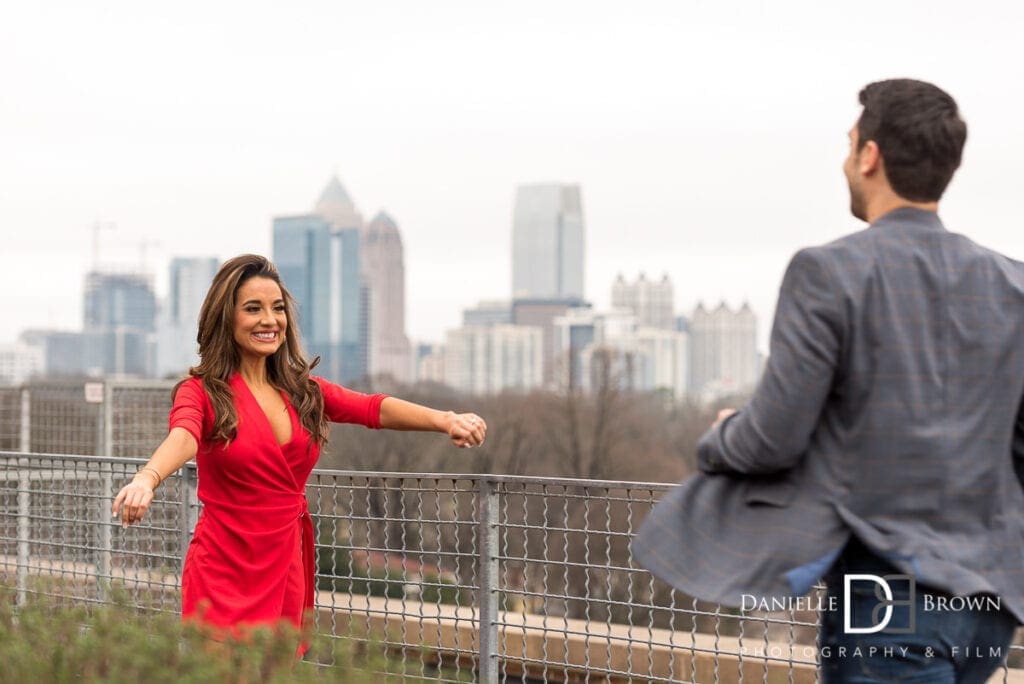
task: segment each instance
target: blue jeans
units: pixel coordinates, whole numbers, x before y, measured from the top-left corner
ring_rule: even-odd
[[[973,597],[974,607],[964,607],[963,600],[913,581],[891,578],[886,581],[892,594],[892,607],[885,630],[871,633],[846,632],[844,621],[848,609],[851,629],[868,629],[886,622],[886,610],[879,597],[882,586],[871,580],[850,581],[850,606],[845,603],[844,575],[868,574],[882,577],[901,573],[855,540],[848,545],[826,577],[828,610],[823,610],[819,641],[822,681],[826,684],[876,684],[890,682],[930,684],[983,684],[1006,658],[1017,622],[1008,612],[998,609],[998,598],[985,595]]]

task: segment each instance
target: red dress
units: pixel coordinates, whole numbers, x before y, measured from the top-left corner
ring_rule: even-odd
[[[238,419],[237,434],[227,447],[210,439],[214,417],[212,404],[199,379],[191,377],[178,389],[169,418],[170,428],[183,427],[197,439],[198,497],[203,505],[184,563],[182,578],[182,614],[219,627],[272,623],[285,619],[300,627],[304,611],[314,607],[315,568],[313,528],[305,497],[305,484],[319,456],[319,449],[301,423],[287,396],[282,393],[291,420],[292,438],[287,444],[279,445],[267,417],[237,372],[229,380]],[[331,422],[361,424],[374,429],[380,428],[379,414],[384,395],[366,395],[346,389],[319,378],[313,378],[323,390],[325,414]]]

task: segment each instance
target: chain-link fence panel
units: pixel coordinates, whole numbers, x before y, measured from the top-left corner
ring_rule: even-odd
[[[159,487],[152,509],[143,521],[126,530],[112,516],[111,507],[114,494],[135,475],[140,462],[97,457],[28,456],[7,455],[0,457],[0,572],[5,582],[16,586],[21,600],[33,593],[80,602],[109,602],[116,595],[141,608],[177,612],[180,608],[180,570],[183,545],[192,529],[185,514],[188,486],[182,484],[193,470],[185,469]]]
[[[0,451],[21,451],[22,405],[23,390],[19,387],[0,387]]]
[[[167,434],[168,416],[172,403],[172,390],[176,383],[172,381],[123,381],[109,383],[106,388],[105,399],[109,425],[107,437],[110,455],[120,457],[148,458]]]
[[[96,455],[103,453],[104,411],[102,382],[40,382],[24,386],[29,390],[28,415],[21,418],[29,424],[29,450],[34,453],[55,454],[79,454]]]

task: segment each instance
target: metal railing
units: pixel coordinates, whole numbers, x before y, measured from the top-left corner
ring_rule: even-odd
[[[628,545],[637,524],[669,485],[638,483],[472,475],[386,473],[316,470],[306,490],[317,533],[318,631],[329,638],[376,641],[401,659],[410,675],[439,681],[578,680],[590,678],[655,681],[814,681],[815,615],[740,615],[682,597],[631,563]],[[17,587],[19,602],[35,593],[66,601],[104,603],[118,593],[142,610],[179,611],[180,563],[199,512],[192,465],[165,481],[145,521],[125,530],[110,515],[111,497],[141,465],[141,459],[0,452],[0,577]]]
[[[818,616],[812,612],[757,613],[731,610],[682,595],[634,564],[628,546],[638,526],[670,484],[480,475],[314,470],[306,489],[317,535],[317,630],[324,638],[383,644],[412,678],[439,681],[521,681],[817,682],[815,641]],[[180,568],[200,509],[192,464],[164,482],[145,521],[125,531],[110,515],[111,496],[132,477],[146,456],[164,435],[172,382],[105,383],[52,384],[0,389],[0,583],[16,587],[19,602],[39,593],[57,600],[101,604],[121,598],[145,611],[180,611]],[[1021,670],[1002,671],[997,681],[1024,681]],[[1011,667],[1024,659],[1017,647],[1010,653]],[[328,655],[312,654],[329,665]]]
[[[0,450],[53,454],[74,454],[128,456],[138,457],[150,453],[166,435],[168,414],[171,404],[171,390],[176,382],[161,380],[115,380],[71,381],[57,380],[32,382],[16,387],[0,387]]]
[[[816,682],[815,613],[751,613],[727,610],[682,596],[633,564],[628,546],[637,526],[669,484],[471,475],[389,473],[316,470],[306,490],[317,533],[317,631],[326,638],[376,642],[387,648],[413,678],[441,681],[536,681]],[[142,610],[180,611],[180,565],[199,511],[192,465],[167,480],[145,521],[125,530],[109,515],[111,497],[141,465],[141,459],[0,452],[0,580],[16,587],[20,602],[37,593],[62,601],[105,603],[119,595]]]

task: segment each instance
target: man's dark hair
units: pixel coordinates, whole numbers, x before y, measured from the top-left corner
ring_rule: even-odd
[[[956,102],[950,95],[930,83],[909,79],[893,79],[871,83],[860,91],[859,100],[864,107],[858,123],[859,147],[872,139],[877,144],[883,158],[886,174],[892,189],[903,198],[916,202],[938,201],[960,163],[967,132],[966,123],[960,118]]]

